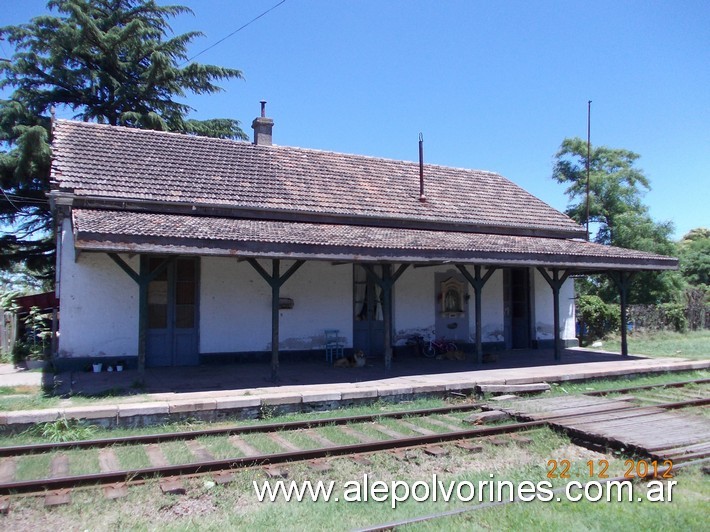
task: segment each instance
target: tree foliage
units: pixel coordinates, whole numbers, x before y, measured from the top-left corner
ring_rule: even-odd
[[[679,244],[680,270],[688,284],[695,287],[710,287],[710,229],[704,228],[697,228],[692,230],[683,237]]]
[[[71,112],[75,118],[111,124],[225,138],[247,138],[234,119],[193,120],[187,117],[193,109],[179,100],[189,94],[210,94],[221,90],[216,82],[243,77],[240,70],[188,62],[187,46],[202,33],[191,32],[172,37],[168,19],[191,12],[187,7],[158,5],[152,0],[51,0],[47,6],[58,14],[36,17],[26,24],[0,28],[0,37],[11,44],[15,51],[9,61],[0,63],[0,89],[13,90],[9,99],[0,101],[0,143],[4,148],[0,155],[0,223],[14,230],[0,237],[0,269],[6,269],[13,264],[22,263],[41,277],[52,278],[54,243],[51,237],[51,216],[46,198],[49,189],[50,147],[50,110],[52,106]]]
[[[616,237],[615,230],[621,226],[618,217],[626,213],[646,214],[647,210],[642,201],[642,194],[650,188],[650,183],[641,170],[633,167],[640,155],[630,151],[602,146],[590,149],[590,175],[589,222],[599,227],[594,239],[597,243],[616,245]],[[586,224],[586,182],[587,143],[579,138],[568,138],[563,141],[559,150],[555,155],[555,165],[553,171],[553,179],[567,185],[566,193],[570,201],[566,213],[580,224]]]
[[[620,310],[618,305],[606,303],[598,296],[594,295],[586,295],[578,298],[576,306],[577,315],[584,326],[583,338],[586,345],[590,344],[592,341],[604,338],[607,335],[618,331],[620,326]]]
[[[666,255],[674,255],[678,252],[671,238],[673,227],[671,222],[657,222],[652,219],[642,197],[650,188],[650,182],[641,169],[635,166],[640,156],[632,151],[601,146],[591,148],[589,159],[589,227],[597,229],[590,239],[598,243]],[[587,223],[586,193],[587,183],[587,143],[579,138],[569,138],[564,140],[556,154],[552,177],[558,182],[567,185],[566,192],[570,203],[565,213],[582,225]],[[637,275],[631,289],[629,301],[649,304],[672,301],[678,298],[682,288],[682,281],[676,272],[653,273],[649,272]],[[583,294],[597,294],[606,302],[614,301],[618,295],[617,289],[605,279],[598,278],[580,284]]]

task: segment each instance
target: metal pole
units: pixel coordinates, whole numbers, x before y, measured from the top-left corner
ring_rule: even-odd
[[[420,187],[420,191],[419,202],[426,202],[426,197],[424,191],[424,174],[423,151],[423,136],[420,132],[419,139],[419,167]]]
[[[587,179],[586,184],[586,238],[588,242],[590,239],[590,168],[591,144],[591,99],[588,102],[588,113],[587,136],[587,147],[586,170],[586,175]]]

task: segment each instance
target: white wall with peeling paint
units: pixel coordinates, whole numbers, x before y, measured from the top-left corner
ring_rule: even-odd
[[[430,334],[434,329],[435,318],[434,299],[434,276],[436,272],[442,270],[437,268],[415,268],[410,266],[402,275],[394,285],[393,310],[393,328],[395,332],[395,343],[403,344],[408,336],[412,334]]]
[[[137,355],[138,343],[138,286],[108,255],[101,253],[81,253],[75,258],[71,220],[65,219],[62,224],[60,239],[60,259],[59,283],[60,315],[59,356],[66,357],[132,356]],[[129,258],[126,254],[120,257],[137,272],[139,265],[138,257]]]
[[[534,268],[532,286],[534,307],[535,333],[537,340],[554,340],[554,305],[552,289],[540,273]],[[561,288],[559,297],[560,307],[561,336],[562,340],[575,340],[575,322],[574,279],[568,279]]]
[[[203,257],[201,261],[200,304],[200,352],[204,354],[252,351],[267,351],[271,349],[271,288],[249,263],[230,258]],[[307,262],[281,287],[280,296],[294,299],[294,308],[280,310],[280,350],[292,350],[322,348],[324,329],[339,329],[348,346],[352,346],[352,265],[335,266],[325,262]],[[292,261],[281,261],[281,275],[294,263]],[[271,261],[262,261],[262,265],[271,274]]]
[[[493,273],[491,277],[485,285],[482,294],[482,342],[504,342],[504,289],[503,285],[504,281],[503,270],[498,269]],[[473,341],[475,341],[475,306],[472,301],[470,305],[473,310],[472,315],[472,324],[471,329],[473,337]],[[472,288],[470,293],[474,294]],[[485,270],[481,273],[484,274]]]
[[[422,268],[409,267],[395,285],[393,317],[396,344],[403,344],[407,336],[416,333],[420,334],[433,332],[435,324],[435,313],[439,310],[436,298],[437,290],[435,283],[436,273],[458,273],[458,269],[447,266]],[[503,278],[502,271],[496,271],[485,285],[482,295],[482,329],[484,342],[503,341]],[[475,309],[473,288],[469,286],[468,291],[470,298],[468,303],[470,342],[475,340]]]
[[[60,357],[136,356],[138,347],[138,288],[136,283],[104,253],[81,253],[75,261],[71,223],[65,219],[60,236],[59,296],[61,317],[59,345]],[[199,313],[201,354],[267,351],[271,350],[271,288],[249,263],[223,257],[201,257]],[[283,285],[280,296],[293,299],[295,308],[280,310],[280,347],[281,351],[322,349],[324,329],[329,328],[339,329],[347,347],[351,347],[353,340],[352,296],[353,268],[348,264],[335,266],[328,262],[307,262]],[[437,272],[457,271],[448,266],[426,268],[408,268],[395,285],[393,319],[395,345],[402,345],[410,334],[433,332],[437,310],[435,276]],[[504,301],[503,270],[496,270],[483,289],[482,338],[484,342],[504,342]],[[537,340],[552,340],[552,292],[540,273],[534,270],[531,286],[536,335]],[[574,284],[570,278],[563,287],[560,296],[563,339],[575,339]],[[473,289],[469,287],[470,342],[475,340],[475,322]],[[139,256],[120,255],[138,273]],[[293,262],[282,260],[281,273],[285,272]],[[271,263],[263,260],[262,264],[270,273]]]

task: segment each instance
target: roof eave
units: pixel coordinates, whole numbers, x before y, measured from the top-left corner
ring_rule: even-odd
[[[316,223],[414,229],[520,236],[575,239],[586,237],[585,228],[573,229],[527,226],[508,226],[488,224],[458,223],[449,221],[421,220],[388,216],[345,215],[328,213],[306,212],[292,209],[260,208],[181,201],[168,202],[148,199],[130,199],[90,195],[82,195],[66,191],[57,191],[54,195],[68,201],[70,196],[72,208],[121,210],[145,213],[237,218],[245,219]]]
[[[661,259],[579,256],[552,254],[453,251],[449,250],[419,250],[277,243],[269,242],[203,240],[186,238],[166,240],[154,237],[110,237],[105,234],[94,234],[87,232],[77,232],[75,236],[75,248],[80,251],[197,255],[202,256],[227,256],[239,258],[272,258],[277,259],[359,262],[391,262],[417,264],[462,263],[482,264],[503,267],[543,267],[591,271],[625,270],[630,271],[655,271],[674,270],[678,268],[678,260],[673,258]]]

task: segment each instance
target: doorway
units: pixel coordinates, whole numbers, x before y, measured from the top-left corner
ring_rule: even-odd
[[[511,349],[525,349],[531,347],[530,294],[530,279],[529,270],[525,268],[515,268],[504,271],[505,314],[505,326],[506,348]]]
[[[353,328],[353,350],[362,350],[366,356],[384,356],[384,318],[382,304],[382,289],[368,274],[362,266],[355,263],[353,277],[354,282],[353,293],[354,323]],[[382,277],[382,267],[377,265],[372,267],[378,276]]]
[[[198,340],[198,276],[199,264],[197,258],[178,258],[170,263],[148,286],[148,322],[146,342],[146,367],[181,366],[199,365]],[[142,266],[148,272],[155,271],[165,260],[160,257],[148,257],[143,259]]]

